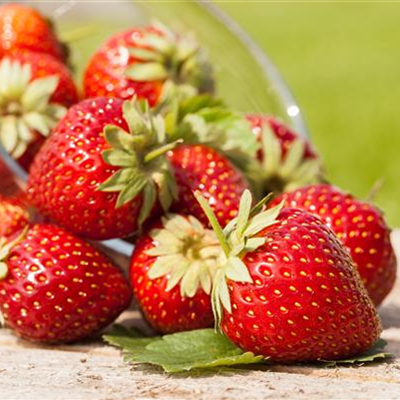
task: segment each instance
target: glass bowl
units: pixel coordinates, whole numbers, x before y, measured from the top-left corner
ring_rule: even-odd
[[[272,62],[246,32],[214,4],[204,0],[171,1],[167,0],[127,2],[83,2],[75,1],[45,2],[30,1],[30,5],[36,8],[53,19],[57,25],[62,40],[69,42],[72,52],[72,63],[75,68],[75,73],[79,82],[84,68],[90,56],[110,34],[135,26],[145,25],[156,19],[178,30],[194,32],[198,39],[209,52],[210,57],[216,66],[217,92],[229,105],[242,112],[260,112],[272,114],[284,120],[298,132],[305,136],[309,135],[299,108],[290,91]],[[13,182],[15,186],[23,190],[26,183],[27,174],[4,150],[0,144],[0,173],[3,178],[0,185],[5,185],[3,181]],[[100,243],[121,264],[126,264],[127,258],[132,254],[133,245],[122,240],[111,240]],[[4,170],[8,170],[7,178]]]

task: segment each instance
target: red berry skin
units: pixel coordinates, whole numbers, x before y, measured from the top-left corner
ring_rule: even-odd
[[[202,145],[182,145],[177,147],[169,153],[169,159],[173,168],[178,188],[178,200],[172,205],[172,210],[181,213],[194,216],[207,226],[209,226],[209,222],[202,209],[192,193],[195,191],[200,191],[203,197],[207,200],[215,214],[221,226],[225,226],[230,220],[237,216],[239,206],[240,198],[245,189],[249,189],[249,185],[241,172],[233,166],[231,162],[212,148]]]
[[[29,224],[29,213],[23,200],[20,196],[15,196],[7,198],[0,195],[0,237],[9,238]]]
[[[116,319],[119,314],[129,306],[131,298],[131,290],[128,282],[119,268],[88,243],[55,226],[45,225],[35,225],[28,232],[26,237],[14,247],[6,261],[9,271],[5,279],[0,280],[0,307],[6,322],[20,336],[28,340],[49,343],[70,342],[79,340],[95,334]]]
[[[261,140],[261,132],[264,125],[268,124],[270,128],[279,140],[281,146],[283,157],[285,157],[288,150],[293,142],[298,139],[302,137],[287,126],[282,122],[275,118],[270,116],[257,114],[250,114],[246,116],[246,117],[250,124],[254,134],[258,140]],[[310,142],[305,139],[306,145],[304,155],[304,160],[317,158],[318,156],[314,149],[312,147]],[[259,160],[263,160],[264,156],[262,151],[260,148],[258,155]]]
[[[129,48],[134,47],[144,47],[137,45],[136,41],[144,36],[142,35],[147,32],[156,32],[153,28],[147,27],[142,29],[131,29],[114,35],[105,43],[100,48],[93,56],[90,61],[84,75],[84,94],[86,98],[101,96],[117,97],[123,99],[130,99],[135,95],[139,98],[148,100],[150,106],[154,106],[157,102],[161,93],[163,81],[145,82],[138,82],[126,77],[125,72],[127,68],[135,63],[136,59],[129,54]]]
[[[65,63],[67,55],[63,46],[58,40],[48,20],[34,9],[23,5],[12,3],[0,6],[0,58],[15,50],[33,52],[50,55]]]
[[[15,60],[23,64],[29,64],[31,71],[31,81],[40,78],[51,76],[57,76],[59,80],[58,85],[50,99],[50,102],[59,104],[68,108],[78,101],[78,92],[72,76],[66,66],[50,55],[30,52],[22,52],[18,51],[9,56],[10,60]],[[37,132],[33,132],[35,138],[30,144],[28,148],[25,152],[18,160],[19,163],[23,168],[28,169],[35,155],[46,139]]]
[[[327,184],[320,184],[306,187],[283,195],[275,200],[276,203],[285,200],[286,206],[305,210],[316,215],[333,230],[350,253],[366,288],[372,300],[377,307],[392,290],[396,278],[397,264],[395,253],[390,241],[390,229],[387,225],[381,212],[371,204],[361,201],[337,188]]]
[[[211,306],[210,295],[206,294],[203,289],[199,288],[195,295],[191,298],[181,296],[179,284],[169,291],[166,290],[168,280],[167,276],[151,280],[148,276],[148,272],[156,260],[156,257],[147,255],[146,252],[158,245],[147,232],[137,240],[130,264],[130,279],[133,290],[134,296],[145,318],[154,329],[159,332],[164,334],[213,327],[214,319]],[[150,231],[158,226],[154,225],[148,230]]]
[[[320,359],[341,359],[365,352],[378,338],[381,330],[379,318],[353,266],[350,256],[331,230],[316,217],[303,211],[292,209],[283,209],[278,218],[278,223],[263,230],[259,235],[267,239],[266,243],[254,251],[247,254],[243,260],[249,271],[254,283],[239,283],[227,280],[232,306],[232,314],[224,310],[221,326],[224,333],[241,348],[280,362],[302,362]]]
[[[39,212],[62,225],[74,233],[87,238],[99,240],[128,236],[137,230],[139,212],[142,202],[142,195],[137,196],[131,201],[119,208],[115,208],[119,192],[106,192],[98,190],[99,185],[115,173],[118,169],[105,163],[102,157],[102,151],[109,147],[102,133],[106,125],[112,124],[128,130],[122,115],[122,100],[103,97],[84,100],[71,108],[55,129],[37,155],[30,170],[28,185],[28,197],[32,205],[36,207]]]

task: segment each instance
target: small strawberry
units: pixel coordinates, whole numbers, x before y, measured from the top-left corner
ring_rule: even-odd
[[[169,333],[211,327],[214,321],[210,298],[211,286],[221,249],[218,241],[213,231],[206,228],[194,217],[175,214],[170,214],[158,221],[137,241],[130,265],[130,276],[135,298],[148,322],[158,331],[164,333]]]
[[[178,190],[178,199],[172,204],[172,210],[178,212],[194,216],[202,222],[208,225],[208,221],[203,211],[198,203],[195,199],[193,192],[197,190],[208,200],[210,205],[217,217],[220,224],[224,225],[237,215],[240,197],[244,190],[248,188],[249,186],[242,173],[225,157],[212,148],[202,145],[180,145],[169,152],[169,160],[174,171]]]
[[[67,108],[78,100],[78,94],[72,78],[65,66],[49,55],[25,52],[2,58],[0,62],[0,142],[8,153],[24,167],[28,169],[33,157],[56,124],[67,113]]]
[[[222,330],[233,342],[244,350],[281,362],[292,362],[341,359],[363,353],[372,346],[379,336],[381,329],[378,315],[361,282],[348,253],[331,230],[318,218],[301,210],[293,209],[281,210],[282,204],[261,213],[259,205],[251,211],[251,195],[247,190],[241,200],[238,217],[226,226],[223,232],[206,200],[197,194],[198,199],[209,217],[223,250],[223,259],[215,275],[212,296],[213,310]]]
[[[92,335],[111,323],[119,314],[129,306],[131,298],[131,289],[121,270],[91,245],[59,228],[51,225],[35,225],[13,242],[3,245],[0,251],[0,309],[8,326],[14,329],[18,335],[28,340],[53,343],[75,341]]]
[[[94,55],[91,59],[84,75],[84,89],[86,97],[107,96],[129,99],[135,96],[148,100],[151,107],[156,105],[159,101],[165,82],[173,82],[186,91],[195,92],[209,92],[213,90],[213,81],[211,68],[204,51],[189,34],[178,35],[162,25],[158,24],[148,27],[131,29],[127,31],[113,35]]]
[[[29,224],[29,213],[26,206],[23,196],[4,197],[0,195],[0,238],[2,237],[8,239],[16,233],[20,231],[24,228]]]
[[[371,204],[357,199],[353,196],[333,186],[326,184],[310,185],[277,198],[275,202],[285,201],[286,206],[305,210],[317,216],[333,230],[350,253],[357,267],[367,291],[375,305],[379,305],[390,292],[395,282],[397,266],[394,250],[390,241],[390,229],[387,225],[381,212]]]
[[[34,9],[20,4],[11,3],[0,6],[0,58],[1,58],[13,51],[27,51],[48,54],[65,63],[67,56],[66,47],[58,41],[51,22]]]
[[[44,215],[56,221],[75,233],[93,239],[107,239],[132,235],[152,214],[156,214],[160,204],[164,211],[168,209],[175,195],[175,184],[165,152],[172,148],[175,144],[165,144],[164,120],[159,116],[152,116],[146,106],[135,99],[128,101],[103,97],[85,100],[71,108],[57,126],[36,157],[30,171],[28,186],[28,199]]]
[[[275,194],[279,194],[283,192],[293,190],[304,185],[319,182],[322,178],[323,173],[320,159],[308,140],[293,131],[276,119],[268,116],[258,115],[246,115],[255,135],[259,141],[261,146],[258,152],[258,161],[253,168],[252,174],[260,187],[261,192],[265,194],[272,192]]]

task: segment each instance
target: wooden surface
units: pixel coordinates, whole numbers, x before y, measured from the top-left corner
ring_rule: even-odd
[[[132,367],[124,364],[118,350],[95,341],[79,345],[55,347],[40,347],[19,340],[8,330],[0,329],[0,400],[17,399],[36,399],[40,400],[53,399],[83,400],[90,399],[102,400],[119,399],[200,399],[209,400],[230,399],[251,400],[271,398],[320,399],[332,398],[349,399],[400,399],[400,281],[395,289],[380,310],[384,327],[383,338],[388,341],[387,350],[396,356],[393,360],[371,365],[356,367],[322,368],[285,366],[239,368],[196,374],[168,375],[153,367]],[[392,236],[400,258],[400,231]],[[139,318],[135,312],[130,312],[121,317],[122,322],[132,318]]]

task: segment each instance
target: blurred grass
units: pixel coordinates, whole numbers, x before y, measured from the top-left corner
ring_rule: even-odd
[[[262,46],[278,67],[297,98],[310,129],[314,143],[324,158],[330,181],[362,197],[366,197],[373,184],[380,178],[384,178],[384,185],[376,197],[376,201],[385,212],[392,226],[400,226],[400,180],[398,174],[400,170],[400,57],[399,45],[400,25],[400,4],[380,3],[313,3],[246,3],[219,3],[222,7],[242,25]]]

